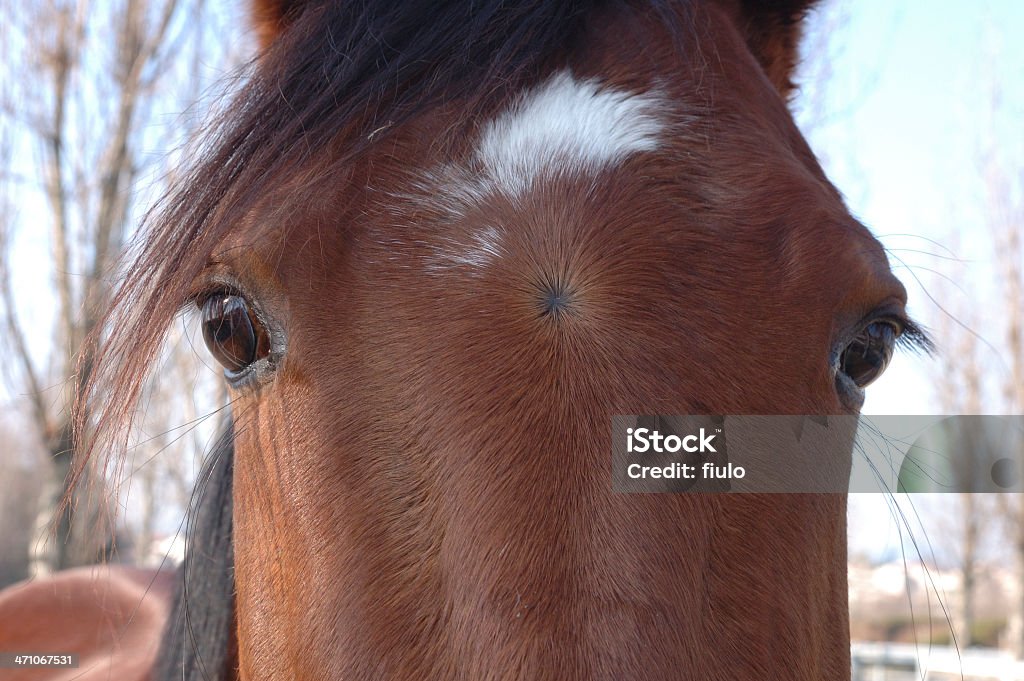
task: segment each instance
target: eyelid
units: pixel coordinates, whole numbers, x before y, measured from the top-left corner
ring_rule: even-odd
[[[884,315],[871,319],[863,328],[865,329],[872,324],[879,323],[887,323],[895,327],[897,338],[902,335],[907,327],[911,323],[908,317],[896,315]]]
[[[876,306],[863,316],[855,326],[857,328],[864,328],[874,322],[885,321],[892,323],[898,326],[901,331],[909,326],[913,326],[913,323],[906,311],[904,303],[900,300],[892,299],[883,302]]]
[[[210,297],[216,295],[233,295],[242,297],[251,302],[255,302],[259,298],[250,291],[236,277],[222,271],[212,271],[208,270],[194,280],[191,290],[185,299],[185,305],[195,304],[199,306]]]
[[[190,294],[186,301],[186,305],[194,305],[201,310],[207,300],[216,296],[236,296],[244,299],[249,300],[245,293],[231,287],[215,285],[209,285]]]

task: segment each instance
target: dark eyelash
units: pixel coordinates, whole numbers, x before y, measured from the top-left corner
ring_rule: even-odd
[[[902,327],[902,332],[897,340],[897,347],[919,354],[931,355],[935,352],[936,348],[935,344],[924,328],[915,322],[909,319],[902,319],[898,321]]]

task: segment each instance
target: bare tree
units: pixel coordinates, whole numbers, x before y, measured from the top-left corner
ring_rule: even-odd
[[[131,478],[131,493],[124,500],[134,508],[133,519],[126,529],[136,553],[136,563],[164,559],[152,552],[161,535],[181,532],[184,510],[188,508],[202,457],[226,424],[226,387],[219,372],[197,363],[192,347],[195,341],[188,335],[198,330],[183,323],[169,331],[168,346],[171,350],[163,356],[159,372],[163,380],[150,382],[143,396],[144,416],[137,444],[129,454],[125,479]],[[167,509],[172,509],[169,523]]]
[[[1001,298],[999,319],[1003,336],[1004,361],[989,369],[1001,377],[999,388],[1004,409],[1010,414],[1024,414],[1024,171],[1014,171],[993,151],[989,152],[984,164],[987,224],[994,249],[999,275],[996,298]],[[1003,495],[998,498],[999,506],[1016,559],[1019,589],[1015,620],[1013,648],[1018,657],[1024,658],[1024,501],[1020,495]]]
[[[981,188],[982,225],[971,232],[972,239],[985,243],[995,267],[954,273],[949,281],[956,281],[959,291],[941,283],[935,288],[944,301],[960,299],[960,306],[947,303],[946,316],[939,321],[938,334],[943,344],[941,375],[936,380],[938,402],[946,413],[958,414],[1024,414],[1024,174],[1011,157],[1024,152],[1024,148],[1015,149],[999,137],[1000,119],[1008,118],[1014,131],[1020,117],[1003,106],[997,82],[989,82],[988,120],[980,128],[991,136],[980,141],[979,175]],[[1019,657],[1024,657],[1024,502],[1019,495],[997,494],[988,499],[985,495],[963,494],[957,511],[961,517],[960,558],[964,592],[959,615],[959,641],[970,645],[977,558],[986,530],[1002,532],[1003,544],[1009,547],[1015,558],[1018,584],[1017,604],[1012,620],[1010,645]],[[996,513],[1002,523],[987,522]],[[962,251],[954,240],[952,251]]]
[[[66,492],[74,452],[69,404],[88,381],[94,358],[86,340],[95,330],[110,293],[110,274],[139,215],[139,204],[160,193],[172,158],[163,150],[175,148],[189,135],[197,119],[175,115],[197,99],[208,77],[201,77],[202,65],[224,59],[225,43],[209,39],[212,32],[204,0],[119,0],[105,4],[81,0],[42,0],[30,3],[2,0],[3,89],[0,100],[6,136],[2,170],[6,199],[0,218],[0,341],[14,364],[4,372],[8,391],[26,401],[34,435],[49,461],[48,484],[36,510],[36,542],[32,557],[32,571],[38,573],[95,560],[111,538],[89,536],[110,502],[99,480],[81,481],[73,501],[58,517],[54,532],[47,529]],[[24,289],[27,266],[19,257],[18,239],[46,228],[50,262],[37,262],[34,268],[51,272],[53,295]],[[149,194],[139,192],[140,180],[149,180]],[[40,316],[51,332],[39,334]]]
[[[17,409],[4,409],[4,414],[0,418],[0,439],[4,446],[0,447],[0,470],[4,471],[0,478],[0,588],[22,578],[27,570],[29,557],[25,549],[29,542],[34,510],[31,503],[38,495],[43,485],[41,460],[38,451],[19,430],[24,417]]]
[[[939,406],[942,413],[953,415],[976,415],[984,413],[983,363],[980,356],[981,344],[973,329],[979,327],[973,307],[949,301],[962,301],[962,297],[955,295],[950,282],[967,280],[962,263],[957,261],[958,270],[947,279],[940,281],[934,289],[938,297],[951,307],[948,315],[940,318],[936,330],[943,343],[940,353],[941,370],[936,377],[935,386]],[[957,602],[951,604],[952,626],[958,645],[964,648],[972,645],[976,619],[977,565],[984,527],[985,501],[980,494],[961,493],[944,505],[954,518],[945,517],[947,527],[939,528],[944,536],[959,537],[952,548],[958,565],[961,589]],[[949,246],[954,253],[959,251],[955,234]]]

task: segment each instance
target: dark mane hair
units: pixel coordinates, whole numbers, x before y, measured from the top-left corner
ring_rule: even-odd
[[[161,643],[153,678],[158,680],[203,679],[220,679],[226,676],[231,642],[231,627],[234,605],[233,553],[232,544],[232,488],[233,457],[232,434],[229,427],[219,439],[210,454],[199,477],[188,514],[186,535],[189,539],[185,559],[176,574],[172,609]]]

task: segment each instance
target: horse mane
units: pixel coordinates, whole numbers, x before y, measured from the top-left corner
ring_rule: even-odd
[[[233,615],[234,594],[232,528],[232,502],[233,438],[230,426],[218,440],[204,466],[193,496],[186,533],[188,541],[185,559],[176,574],[172,610],[166,626],[153,676],[157,680],[201,679],[215,681],[227,677]]]

